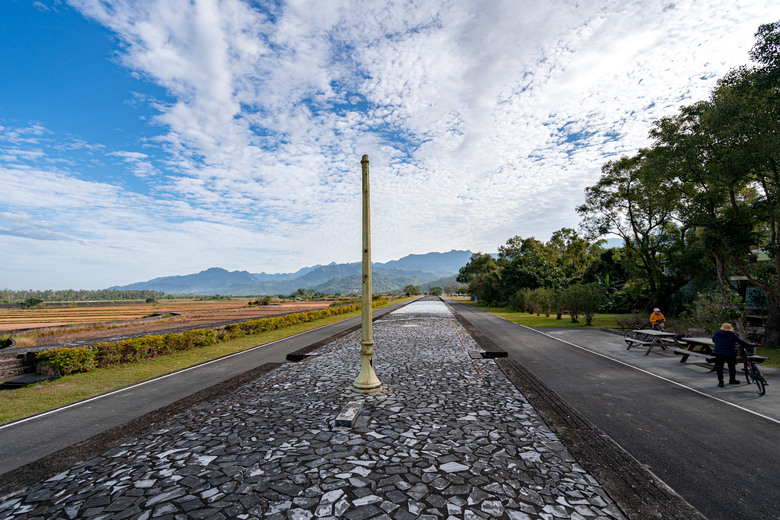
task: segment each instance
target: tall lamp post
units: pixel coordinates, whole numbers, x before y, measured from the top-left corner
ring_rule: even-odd
[[[362,316],[361,339],[361,366],[359,375],[353,384],[353,390],[362,393],[370,393],[381,389],[381,383],[374,372],[372,364],[373,351],[372,318],[372,295],[371,262],[370,215],[369,168],[368,155],[363,155],[361,162],[362,166]]]

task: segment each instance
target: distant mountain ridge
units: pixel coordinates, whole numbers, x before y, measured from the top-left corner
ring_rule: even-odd
[[[142,289],[162,291],[171,294],[225,295],[236,296],[289,294],[300,288],[311,289],[326,293],[357,294],[361,291],[361,262],[340,264],[334,263],[303,268],[294,273],[250,273],[246,271],[230,271],[215,267],[193,274],[162,277],[143,282],[109,288],[120,290],[138,290]],[[401,290],[406,285],[427,285],[433,282],[439,284],[448,280],[453,281],[459,269],[467,263],[472,255],[471,251],[453,250],[446,253],[413,254],[390,262],[372,264],[372,284],[374,292],[388,292]]]

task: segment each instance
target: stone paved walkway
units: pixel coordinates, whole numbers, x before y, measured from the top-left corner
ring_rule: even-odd
[[[244,519],[375,518],[404,520],[413,518],[622,519],[624,515],[590,474],[584,471],[492,360],[472,359],[468,352],[480,349],[441,302],[422,301],[411,304],[374,323],[375,370],[384,387],[382,393],[361,397],[350,390],[359,368],[359,331],[332,342],[301,363],[286,365],[220,399],[174,418],[165,426],[58,475],[0,504],[0,518],[28,519]],[[363,412],[352,429],[334,427],[335,418],[350,400],[364,399]]]

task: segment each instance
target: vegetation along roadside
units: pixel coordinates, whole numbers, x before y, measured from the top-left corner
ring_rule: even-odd
[[[359,315],[360,306],[351,306],[349,311],[254,334],[235,337],[208,346],[175,352],[157,357],[140,359],[127,363],[113,365],[89,371],[66,375],[54,381],[46,382],[19,389],[0,392],[0,424],[6,423],[92,397],[130,385],[254,347],[265,344]],[[375,308],[386,306],[388,301],[373,302]]]
[[[552,312],[548,317],[544,313],[538,314],[514,310],[508,306],[485,306],[479,305],[480,309],[512,322],[532,328],[607,328],[621,331],[631,329],[630,325],[636,322],[636,314],[605,314],[597,313],[593,315],[591,326],[583,321],[573,322],[568,315],[561,319],[557,319],[556,315]],[[765,347],[759,347],[755,354],[768,358],[762,365],[780,369],[780,358],[777,354],[777,349]],[[474,306],[474,302],[463,298],[454,299],[468,305]]]

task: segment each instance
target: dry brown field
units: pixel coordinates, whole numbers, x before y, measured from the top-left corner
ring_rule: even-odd
[[[310,301],[281,303],[264,306],[248,306],[250,299],[236,299],[221,301],[207,301],[177,300],[154,303],[115,304],[84,307],[45,307],[30,309],[10,309],[0,308],[0,334],[24,335],[26,344],[45,345],[103,337],[163,332],[168,330],[201,326],[205,328],[228,322],[259,318],[293,312],[301,312],[329,307],[331,301]]]

